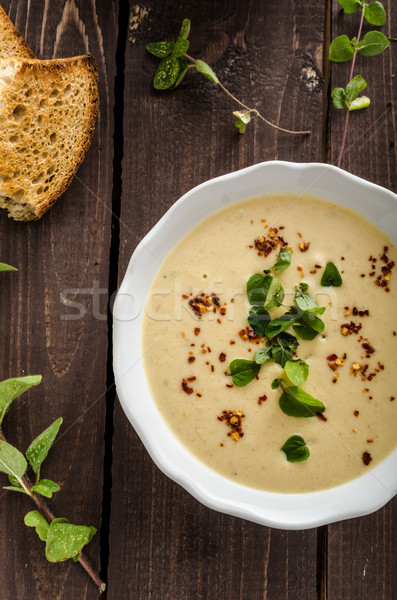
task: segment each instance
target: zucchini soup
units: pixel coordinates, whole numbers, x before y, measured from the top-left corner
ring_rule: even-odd
[[[339,485],[366,473],[397,448],[397,371],[395,364],[397,345],[396,287],[392,278],[397,250],[388,237],[357,213],[311,196],[284,195],[252,198],[218,211],[191,230],[164,260],[154,280],[146,303],[142,329],[142,350],[145,371],[154,400],[168,427],[190,453],[215,471],[243,485],[272,492],[290,493],[311,492]]]

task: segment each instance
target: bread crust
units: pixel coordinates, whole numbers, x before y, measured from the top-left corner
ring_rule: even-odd
[[[4,58],[8,56],[17,56],[31,59],[35,59],[36,57],[22,36],[12,23],[4,9],[0,6],[0,58]]]
[[[28,183],[29,173],[23,172],[23,162],[21,166],[20,182],[16,177],[0,182],[0,190],[3,200],[0,204],[9,209],[10,215],[17,220],[32,220],[39,219],[56,201],[67,189],[83,160],[92,140],[98,108],[98,78],[96,65],[94,57],[90,55],[86,55],[62,59],[48,60],[26,59],[7,59],[16,69],[16,76],[19,80],[38,81],[47,87],[47,97],[42,99],[48,101],[54,80],[63,82],[83,81],[85,85],[84,91],[87,95],[84,99],[84,123],[79,123],[80,136],[77,147],[73,147],[73,152],[70,151],[71,157],[67,164],[67,171],[62,172],[62,177],[55,177],[54,185],[48,184],[48,191],[33,193],[25,193],[19,201],[14,192],[19,187],[24,190],[29,187]],[[10,156],[9,164],[1,164],[2,158],[0,151],[0,173],[3,166],[3,173],[12,173],[17,163],[16,157]],[[47,129],[62,131],[58,128],[64,126],[67,130],[67,116],[64,123],[48,123],[49,117],[45,123]],[[64,98],[65,108],[68,109],[68,100]],[[4,195],[10,199],[8,208]],[[19,159],[18,167],[23,159],[23,154]],[[5,147],[10,148],[5,138]],[[4,59],[0,64],[5,65]],[[0,136],[0,150],[2,141]],[[16,204],[20,207],[17,211]],[[17,125],[13,124],[14,130]],[[2,155],[7,156],[7,152]]]

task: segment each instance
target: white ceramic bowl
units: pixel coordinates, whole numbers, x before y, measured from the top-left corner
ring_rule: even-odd
[[[175,203],[136,248],[115,301],[113,313],[114,372],[119,399],[126,414],[155,463],[167,475],[183,487],[202,503],[216,510],[269,526],[286,529],[304,529],[370,513],[381,507],[397,493],[397,450],[375,468],[349,483],[319,492],[299,494],[279,494],[256,490],[236,483],[218,474],[201,463],[180,444],[163,421],[151,396],[142,363],[141,338],[141,327],[144,305],[154,277],[162,261],[173,247],[193,227],[216,210],[243,199],[260,194],[287,193],[315,195],[358,211],[390,236],[393,242],[397,244],[397,196],[383,188],[367,182],[333,166],[319,163],[303,164],[273,161],[256,165],[203,183],[186,194]]]

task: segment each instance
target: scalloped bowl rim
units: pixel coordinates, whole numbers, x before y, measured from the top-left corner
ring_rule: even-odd
[[[295,163],[280,161],[268,161],[209,180],[190,190],[173,205],[138,245],[133,254],[113,306],[113,360],[117,393],[124,411],[156,465],[168,476],[183,487],[198,500],[210,508],[268,526],[285,529],[305,529],[371,513],[386,504],[397,492],[397,449],[377,466],[358,478],[336,487],[311,493],[289,494],[272,493],[243,486],[218,474],[188,452],[174,436],[160,415],[150,392],[143,368],[141,346],[141,325],[145,301],[155,274],[168,253],[190,229],[214,212],[225,206],[256,195],[280,193],[311,194],[356,210],[373,222],[397,244],[397,196],[384,188],[366,181],[336,167],[322,163]]]

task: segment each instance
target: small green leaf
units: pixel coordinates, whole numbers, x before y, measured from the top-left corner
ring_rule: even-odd
[[[60,486],[56,483],[50,480],[44,479],[39,481],[36,485],[32,486],[31,490],[39,494],[48,498],[52,498],[52,494],[60,490]]]
[[[247,319],[250,326],[258,336],[265,337],[265,333],[267,326],[271,321],[271,317],[269,313],[266,309],[255,306],[251,310]]]
[[[358,47],[358,51],[361,55],[366,56],[372,56],[377,55],[383,52],[389,45],[389,40],[384,34],[379,31],[370,31],[364,35],[363,39],[359,42]]]
[[[54,441],[55,438],[63,421],[62,416],[56,420],[31,443],[26,452],[26,456],[35,473],[39,470],[40,466],[47,456],[49,450]]]
[[[371,24],[377,26],[382,26],[386,21],[386,13],[384,8],[380,1],[375,1],[365,5],[365,11],[364,16],[367,21]]]
[[[183,56],[187,51],[189,47],[189,41],[186,39],[178,39],[175,43],[172,52],[171,56],[174,58],[178,58]]]
[[[288,247],[286,247],[281,250],[280,251],[276,262],[274,266],[271,268],[278,273],[280,273],[287,269],[290,266],[291,262],[291,252]]]
[[[290,386],[285,388],[279,400],[279,404],[282,411],[289,416],[304,418],[314,417],[319,412],[323,412],[325,409],[325,405],[321,402],[300,388],[295,386]]]
[[[177,80],[179,74],[180,66],[178,60],[174,58],[169,56],[161,61],[158,67],[154,77],[153,84],[154,88],[158,90],[165,90],[171,88]]]
[[[13,401],[26,391],[33,386],[39,385],[42,379],[41,375],[33,375],[35,376],[30,376],[8,379],[0,382],[0,425],[5,415],[8,411]]]
[[[254,357],[255,362],[259,365],[263,364],[271,360],[272,360],[271,349],[272,348],[268,347],[255,352]]]
[[[329,60],[336,62],[345,62],[352,59],[354,55],[354,47],[351,40],[345,35],[342,35],[337,37],[331,42],[329,50]]]
[[[281,380],[277,378],[272,381],[271,386],[272,389],[275,390],[279,388],[281,384]]]
[[[15,447],[4,441],[0,440],[0,472],[2,472],[17,479],[19,484],[21,479],[25,472],[27,467],[27,463],[22,453],[18,451]]]
[[[366,81],[364,79],[361,75],[357,75],[347,84],[345,89],[347,102],[349,106],[353,100],[364,90],[367,85]]]
[[[358,11],[361,6],[361,2],[358,1],[360,0],[338,0],[338,3],[342,6],[345,13],[350,14],[351,14]]]
[[[187,72],[189,66],[185,58],[181,57],[176,60],[178,60],[179,68],[179,73],[177,78],[173,86],[172,87],[173,89],[177,87],[181,82],[185,76]]]
[[[253,305],[270,309],[280,305],[284,298],[284,290],[278,279],[269,275],[263,276],[259,274],[255,274],[248,279],[247,286],[247,294],[250,304]]]
[[[239,129],[239,133],[241,134],[245,133],[246,126],[251,120],[251,111],[247,109],[240,111],[234,111],[232,115],[236,116],[238,120],[235,122],[235,126]]]
[[[349,107],[349,111],[365,109],[366,108],[370,105],[370,101],[369,97],[365,96],[360,96],[352,101]]]
[[[46,542],[46,557],[51,562],[60,562],[72,558],[78,557],[83,547],[89,543],[96,531],[95,527],[80,526],[71,524],[63,520],[56,519],[50,524]]]
[[[334,107],[338,109],[342,109],[347,107],[347,101],[346,94],[344,88],[340,87],[336,87],[338,88],[334,88],[331,92],[331,95],[333,102]]]
[[[234,385],[241,387],[246,385],[258,375],[260,368],[260,364],[258,364],[254,361],[243,359],[235,359],[230,363],[229,367]]]
[[[290,327],[294,321],[294,317],[289,313],[287,313],[272,321],[268,325],[266,329],[266,337],[273,338]]]
[[[295,360],[290,360],[286,362],[284,369],[288,378],[293,384],[297,386],[301,386],[306,380],[308,376],[309,372],[309,365],[305,361],[301,359]]]
[[[190,19],[184,19],[184,21],[182,23],[181,29],[179,34],[178,39],[187,39],[189,36],[191,27],[191,23]]]
[[[217,84],[219,83],[219,80],[214,72],[210,66],[206,63],[200,60],[196,60],[195,66],[197,70],[198,71],[203,74],[206,78],[213,82]]]
[[[304,312],[308,312],[318,314],[323,314],[325,310],[325,307],[319,307],[310,296],[305,293],[308,287],[307,284],[300,284],[297,288],[295,295],[295,302],[299,309]]]
[[[340,287],[342,284],[342,279],[339,271],[335,264],[329,262],[326,266],[321,279],[321,286],[326,287]]]
[[[286,455],[288,462],[301,462],[308,459],[310,455],[309,449],[306,445],[304,440],[301,436],[297,435],[293,435],[285,442],[281,449]]]
[[[9,265],[8,265],[4,263],[0,263],[0,271],[15,271],[19,270],[14,267]]]
[[[295,353],[299,343],[296,337],[286,332],[282,332],[275,338],[268,341],[271,346],[271,352],[273,360],[284,368],[286,362],[292,358]]]
[[[42,541],[46,541],[48,533],[49,528],[49,524],[39,511],[35,510],[26,514],[24,518],[24,523],[29,527],[34,527],[39,537]]]
[[[164,41],[162,42],[154,42],[146,44],[146,50],[150,53],[157,57],[161,58],[165,58],[170,55],[173,50],[174,46],[174,42],[170,41]]]

